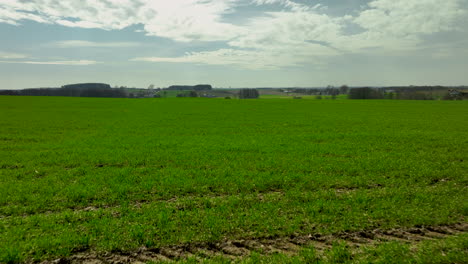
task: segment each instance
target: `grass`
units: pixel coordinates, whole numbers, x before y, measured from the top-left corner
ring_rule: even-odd
[[[38,261],[66,256],[85,250],[101,251],[130,250],[143,246],[154,247],[191,242],[217,241],[224,238],[237,239],[316,233],[327,234],[360,230],[445,224],[464,221],[468,212],[467,195],[468,105],[467,101],[329,100],[286,100],[282,99],[254,100],[217,100],[201,98],[117,99],[0,96],[0,246],[0,262]],[[360,262],[371,263],[385,252],[393,250],[409,250],[403,245],[384,245],[356,256]],[[466,236],[454,244],[465,250],[451,255],[454,259],[466,257]],[[439,249],[431,244],[425,252]],[[258,256],[259,261],[269,261],[268,257]],[[415,254],[416,262],[424,256]],[[245,261],[255,261],[255,255]]]

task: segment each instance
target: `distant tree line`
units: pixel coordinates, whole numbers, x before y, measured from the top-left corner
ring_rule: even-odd
[[[365,87],[357,88],[353,88],[349,89],[348,98],[351,99],[386,99],[409,100],[460,100],[467,99],[464,97],[460,98],[452,95],[448,92],[450,91],[449,87],[437,86],[406,86],[402,87],[393,87],[373,88]],[[459,91],[465,90],[467,90],[463,88]]]
[[[201,84],[192,86],[188,85],[174,85],[170,86],[164,90],[170,90],[183,91],[190,90],[197,91],[201,91],[212,90],[212,86],[208,84]]]
[[[179,93],[175,96],[178,97],[198,97],[198,93],[193,90],[190,90],[192,91],[181,93]]]
[[[275,90],[284,93],[293,93],[296,99],[300,98],[300,95],[315,95],[317,99],[327,98],[336,99],[338,94],[347,94],[349,99],[388,99],[411,100],[468,100],[468,87],[420,86],[367,87],[355,87],[351,88],[346,85],[337,88],[330,86],[323,88],[284,88],[280,89],[260,88]],[[211,97],[199,91],[206,91],[214,89],[209,85],[203,85],[185,86],[177,85],[164,89],[155,89],[153,84],[147,89],[135,89],[124,87],[119,87],[111,88],[111,85],[100,83],[83,83],[77,84],[64,85],[60,88],[45,88],[14,90],[0,90],[0,95],[49,96],[95,97],[129,98],[162,97],[166,95],[166,90],[173,90],[180,91],[176,97]],[[259,93],[258,89],[238,89],[238,96],[240,99],[259,98]]]
[[[390,87],[385,87],[380,89],[388,90],[392,90],[399,93],[406,92],[425,91],[433,91],[442,90],[446,91],[448,88],[449,87],[439,86],[388,86]]]
[[[30,96],[59,96],[82,97],[104,97],[121,98],[128,97],[124,89],[113,89],[110,85],[106,84],[94,83],[84,83],[86,84],[81,84],[65,85],[60,88],[44,88],[34,89],[12,90],[0,90],[0,95],[7,95]]]
[[[259,98],[259,93],[257,89],[240,89],[239,92],[239,99],[254,99]]]
[[[307,95],[328,95],[335,96],[341,94],[347,94],[349,88],[347,85],[343,85],[339,88],[331,86],[327,86],[326,88],[289,88],[283,91],[287,92],[292,93]]]
[[[80,89],[84,90],[88,89],[99,90],[111,89],[111,87],[109,84],[99,83],[81,83],[79,84],[71,84],[62,86],[61,88],[68,89],[74,89],[78,90]]]
[[[350,99],[383,99],[384,97],[384,92],[381,90],[376,89],[368,87],[363,87],[361,88],[352,88],[349,90],[348,97]]]
[[[331,96],[330,99],[335,99],[338,94],[345,94],[350,99],[387,99],[410,100],[464,100],[468,99],[468,95],[464,95],[468,92],[468,87],[458,87],[454,90],[449,87],[439,86],[402,86],[380,87],[355,87],[351,88],[346,85],[343,85],[338,88],[331,86],[324,88],[292,88],[280,89],[280,91],[287,93],[293,93],[296,95],[316,95],[316,99],[322,99],[322,96]],[[455,93],[450,93],[451,90],[459,91]]]

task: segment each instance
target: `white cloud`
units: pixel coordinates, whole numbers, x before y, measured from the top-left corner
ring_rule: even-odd
[[[349,53],[374,53],[395,54],[395,52],[412,51],[420,47],[422,34],[453,30],[457,30],[455,21],[467,13],[460,9],[460,0],[447,0],[442,3],[435,0],[409,0],[403,1],[377,0],[369,3],[369,8],[365,10],[357,17],[332,17],[319,13],[313,9],[293,9],[289,11],[273,12],[266,12],[263,16],[252,18],[238,34],[235,38],[227,42],[230,48],[196,53],[189,53],[184,56],[171,58],[158,57],[137,59],[142,61],[233,65],[251,69],[264,69],[293,66],[305,63],[322,64],[325,57],[334,56]],[[345,27],[354,23],[365,30],[361,33],[349,35],[344,32]],[[273,4],[281,1],[285,6],[288,1],[274,0],[256,0],[256,4]]]
[[[293,46],[307,45],[307,43],[311,41],[327,43],[334,40],[335,37],[339,35],[342,27],[340,20],[334,19],[326,15],[318,14],[314,12],[268,12],[266,16],[253,19],[247,26],[249,30],[234,40],[228,42],[231,46],[243,48],[276,49],[281,49],[286,50]],[[310,53],[316,53],[312,49]]]
[[[23,20],[30,20],[35,21],[39,23],[49,23],[49,21],[45,18],[41,16],[27,12],[19,12],[13,7],[20,5],[14,1],[6,0],[1,0],[0,3],[0,22],[15,25],[19,25],[18,21]],[[26,11],[28,10],[23,10]]]
[[[146,18],[143,22],[145,31],[149,35],[166,37],[178,41],[190,41],[194,40],[207,41],[221,41],[230,39],[237,36],[243,30],[241,27],[221,21],[224,14],[230,13],[234,1],[207,0],[203,1],[199,0],[183,0],[181,1],[149,1],[145,6],[145,10],[141,10],[140,15]]]
[[[8,61],[0,60],[0,63],[4,63],[21,64],[28,64],[47,65],[61,65],[80,66],[85,66],[97,64],[100,62],[89,60],[67,61]]]
[[[108,48],[118,48],[137,47],[141,45],[140,43],[136,42],[96,42],[77,40],[69,40],[65,41],[60,41],[52,43],[52,46],[55,46],[61,48],[82,48],[87,47]]]
[[[363,28],[372,31],[378,31],[400,37],[410,34],[429,34],[442,31],[447,31],[456,30],[458,27],[456,21],[468,13],[462,7],[463,0],[446,0],[442,1],[438,0],[376,0],[369,3],[370,8],[362,12],[354,21]]]
[[[460,30],[459,23],[461,19],[466,19],[468,13],[466,9],[463,9],[463,3],[467,0],[446,0],[442,1],[436,0],[375,0],[368,4],[368,8],[364,10],[356,17],[346,19],[351,23],[358,25],[363,29],[362,33],[351,35],[338,35],[335,40],[335,45],[340,48],[349,52],[368,52],[372,53],[379,52],[383,54],[390,54],[393,52],[412,52],[419,49],[423,43],[423,37],[430,34],[441,32]]]
[[[144,33],[150,36],[164,37],[180,42],[203,41],[222,41],[227,47],[223,49],[189,53],[183,56],[171,58],[159,57],[134,59],[140,61],[145,61],[233,65],[247,68],[264,69],[299,65],[305,63],[322,63],[326,57],[352,53],[378,53],[389,54],[393,52],[413,51],[423,45],[423,36],[445,31],[466,30],[460,27],[462,21],[468,17],[466,0],[374,0],[369,2],[357,16],[334,17],[319,12],[327,7],[312,1],[299,3],[289,0],[181,0],[174,1],[160,0],[108,0],[104,1],[92,0],[33,0],[29,1],[9,0],[0,0],[0,23],[20,24],[22,20],[31,20],[41,23],[53,23],[69,27],[96,28],[107,30],[118,30],[133,25],[142,25]],[[258,16],[234,23],[224,19],[225,15],[234,13],[239,5],[246,6],[275,5],[280,6],[282,11],[265,12]],[[59,47],[130,47],[137,44],[132,42],[100,43],[74,40],[55,43]],[[345,29],[350,26],[361,29],[360,33],[348,34]]]
[[[102,1],[92,0],[84,0],[80,1],[70,0],[36,0],[30,1],[0,0],[0,20],[13,24],[19,24],[21,20],[28,19],[43,23],[53,23],[69,27],[96,28],[107,30],[122,29],[131,25],[142,24],[147,34],[157,36],[170,38],[179,41],[203,40],[205,41],[224,40],[234,37],[240,28],[232,24],[221,22],[222,15],[230,12],[235,0],[183,0],[173,1],[113,0]]]
[[[26,19],[34,20],[40,22],[55,23],[75,27],[111,29],[121,29],[126,27],[135,23],[135,8],[139,6],[139,1],[123,0],[111,0],[107,1],[87,0],[79,1],[65,0],[61,1],[57,0],[35,0],[29,1],[7,0],[0,0],[0,9],[4,11],[0,18],[6,17],[17,22]]]

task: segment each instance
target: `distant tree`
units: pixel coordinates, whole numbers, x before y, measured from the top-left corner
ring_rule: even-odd
[[[395,95],[395,93],[391,92],[387,93],[384,94],[385,99],[394,99]]]
[[[187,92],[185,91],[186,92],[181,92],[176,95],[176,97],[198,97],[198,93],[192,90],[192,91]]]
[[[193,91],[191,91],[188,93],[188,97],[198,97],[198,96],[197,92]]]
[[[197,91],[208,90],[212,90],[212,86],[208,84],[197,84],[199,85],[195,85],[193,88],[193,90]]]
[[[0,95],[21,95],[18,91],[12,90],[0,90]]]
[[[259,98],[259,94],[258,90],[254,89],[240,89],[239,92],[239,98],[242,99],[255,99]]]
[[[351,99],[383,99],[384,95],[383,91],[376,89],[368,87],[364,87],[360,88],[353,88],[349,89],[348,98]]]
[[[156,85],[152,84],[148,86],[148,89],[151,90],[155,88],[155,86]]]
[[[339,89],[334,87],[330,85],[328,86],[323,91],[323,93],[327,95],[337,95],[341,92],[340,91]]]
[[[340,88],[340,94],[347,94],[349,89],[350,88],[346,85],[342,85]]]

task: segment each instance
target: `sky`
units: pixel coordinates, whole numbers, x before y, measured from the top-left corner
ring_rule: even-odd
[[[210,84],[218,88],[241,87],[318,87],[330,85],[368,86],[414,85],[468,85],[468,0],[160,0],[0,0],[0,89],[15,89],[39,87],[58,87],[69,83],[102,82],[112,85],[145,88],[152,84],[159,88],[175,84]]]

